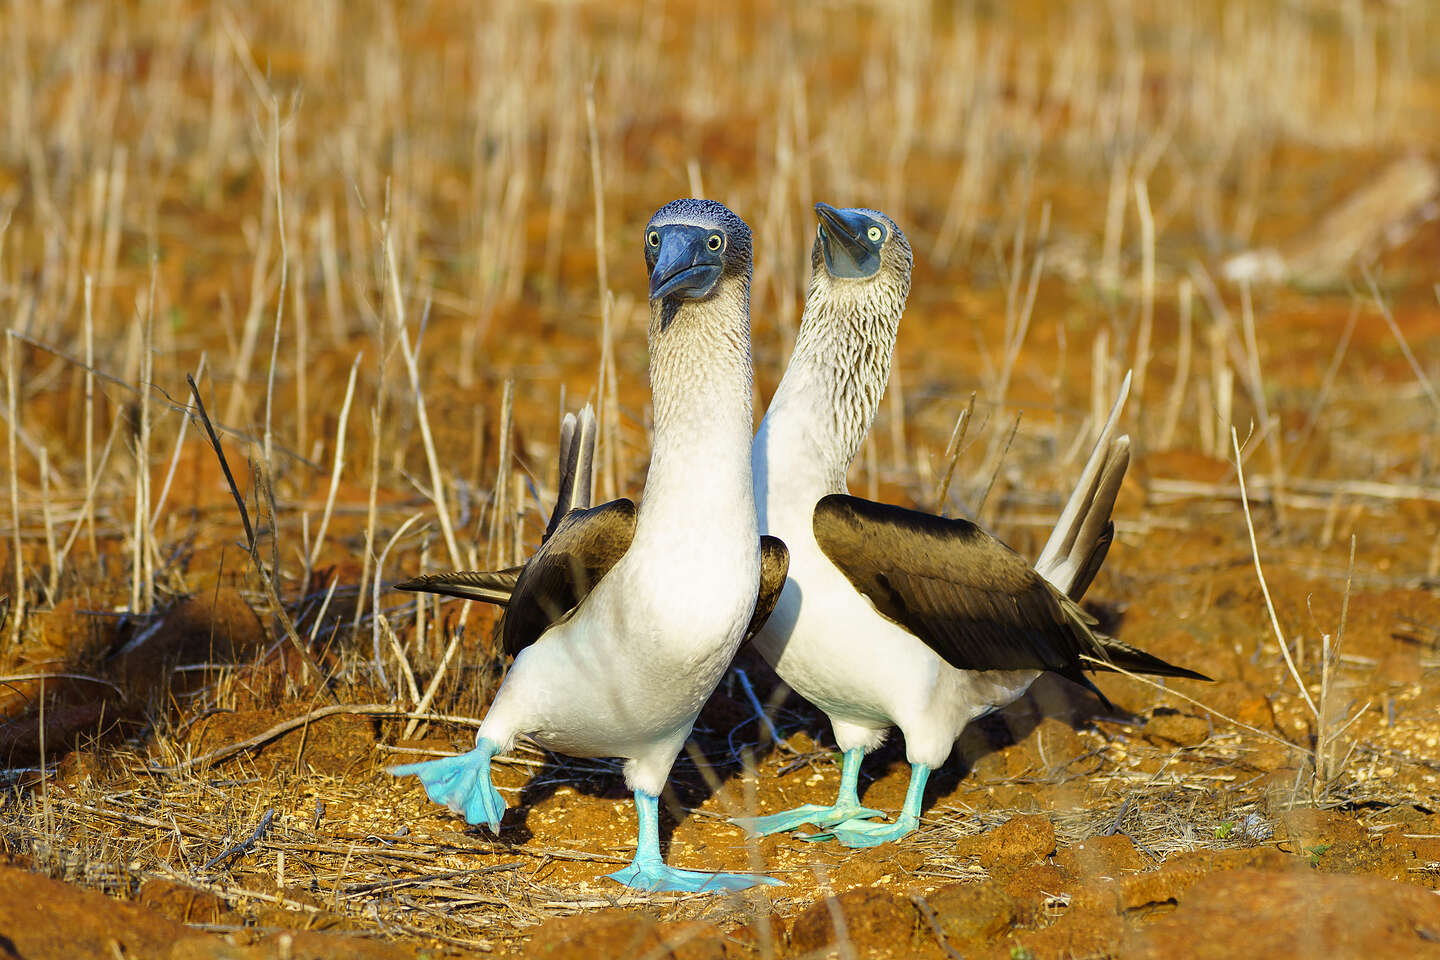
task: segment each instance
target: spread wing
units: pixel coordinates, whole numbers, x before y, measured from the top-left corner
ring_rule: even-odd
[[[1094,630],[1095,620],[1048,584],[1020,555],[970,521],[944,518],[836,493],[820,499],[813,515],[813,528],[820,547],[857,590],[869,598],[882,615],[905,627],[951,665],[964,670],[1038,669],[1056,671],[1089,687],[1081,672],[1082,656],[1103,661],[1110,659]]]
[[[761,535],[761,575],[755,610],[745,635],[746,641],[758,633],[773,611],[788,574],[789,550],[779,538],[767,535]]]

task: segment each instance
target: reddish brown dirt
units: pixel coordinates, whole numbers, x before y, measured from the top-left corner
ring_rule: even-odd
[[[1358,262],[1325,288],[1218,288],[1219,317],[1201,282],[1229,252],[1295,238],[1403,150],[1437,143],[1436,15],[1424,4],[1112,4],[933,4],[926,43],[880,8],[735,4],[350,4],[334,37],[319,5],[154,3],[9,7],[4,25],[7,111],[0,137],[0,308],[14,327],[15,426],[17,519],[0,503],[0,596],[19,590],[29,605],[15,644],[3,626],[0,745],[9,785],[0,802],[0,957],[366,958],[1021,958],[1220,956],[1429,956],[1440,946],[1440,442],[1431,390],[1440,379],[1439,224],[1366,262],[1396,323],[1382,321]],[[784,318],[800,304],[812,199],[886,205],[908,231],[918,259],[889,394],[850,479],[854,491],[933,510],[954,418],[978,394],[947,508],[979,517],[1017,550],[1034,557],[1076,472],[1068,452],[1088,426],[1097,351],[1108,383],[1147,360],[1123,421],[1135,444],[1111,553],[1086,601],[1108,632],[1215,679],[1153,685],[1099,674],[1114,711],[1054,676],[967,732],[926,793],[923,828],[899,844],[860,852],[782,835],[751,843],[725,818],[829,800],[840,780],[832,736],[818,711],[778,694],[774,745],[733,675],[716,691],[674,772],[661,823],[669,861],[682,867],[767,871],[786,885],[730,898],[635,896],[604,878],[634,852],[635,814],[615,764],[514,753],[495,768],[510,807],[498,836],[467,825],[385,767],[467,748],[500,678],[492,608],[416,607],[382,589],[383,626],[357,588],[410,516],[426,518],[385,555],[384,580],[443,567],[417,410],[396,346],[385,241],[393,240],[410,336],[423,341],[419,375],[461,549],[497,566],[537,542],[553,477],[556,413],[596,394],[600,320],[583,93],[596,80],[616,402],[603,489],[639,494],[650,440],[639,225],[695,173],[758,228],[752,328],[757,402],[772,394],[790,346]],[[317,684],[270,610],[218,462],[192,422],[154,538],[154,607],[130,609],[136,480],[166,485],[187,387],[204,354],[201,382],[278,594],[328,681]],[[83,534],[53,586],[51,525],[63,536],[83,514],[83,276],[96,280],[96,447],[116,423],[114,453],[96,495],[96,541]],[[1140,357],[1143,250],[1132,179],[1120,184],[1118,277],[1099,275],[1111,173],[1133,174],[1148,156],[1159,268],[1148,357]],[[1256,570],[1214,390],[1231,382],[1255,525],[1270,596],[1307,690],[1329,694],[1317,719],[1282,659]],[[424,723],[341,711],[209,764],[186,764],[329,705],[414,705],[396,646],[425,690],[454,639],[456,651]],[[994,395],[1018,296],[1010,261],[1022,217],[1025,258],[1047,257],[1005,397]],[[864,763],[863,800],[894,816],[909,774],[896,736]],[[1273,100],[1273,51],[1305,51],[1319,110]],[[988,164],[970,236],[947,257],[937,249],[963,175]],[[1372,137],[1355,104],[1355,59],[1380,54],[1378,100],[1400,119]],[[328,495],[344,386],[361,356],[331,525],[313,566],[309,554]],[[1168,444],[1159,439],[1181,363],[1181,289],[1192,286],[1190,368]],[[508,228],[520,274],[495,281],[485,259]],[[917,136],[896,151],[902,86],[917,86]],[[515,383],[511,462],[500,464],[500,396]],[[737,660],[767,704],[777,681],[751,651]],[[140,316],[153,316],[153,383],[140,385]],[[1095,81],[1086,120],[1066,89],[1069,70]],[[140,397],[154,400],[148,461],[138,461]],[[263,86],[277,92],[282,141],[273,158]],[[485,85],[523,56],[535,70],[500,90]],[[944,109],[967,118],[952,140],[928,136]],[[489,540],[496,476],[514,498]],[[274,516],[258,481],[269,431]],[[239,343],[256,317],[256,358],[240,370]],[[941,77],[903,73],[926,46]],[[1224,98],[1235,76],[1258,112]],[[280,200],[293,224],[283,242],[272,224]],[[1069,143],[1130,122],[1116,141]]]

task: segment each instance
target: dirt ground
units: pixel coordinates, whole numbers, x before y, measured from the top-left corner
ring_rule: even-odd
[[[161,3],[0,13],[5,128],[0,133],[0,306],[7,315],[0,681],[0,957],[52,957],[1003,958],[1440,956],[1440,160],[1440,16],[1418,3],[970,4],[939,8],[688,4],[260,4],[248,11]],[[1135,453],[1116,511],[1117,539],[1085,604],[1115,637],[1215,678],[1212,684],[1096,676],[1115,709],[1056,676],[968,730],[927,791],[921,829],[898,844],[860,852],[784,835],[751,841],[726,818],[832,799],[840,762],[824,716],[787,691],[754,651],[742,650],[676,765],[661,817],[668,862],[685,868],[765,871],[785,885],[726,896],[639,895],[604,878],[633,854],[636,816],[615,762],[555,757],[523,744],[495,766],[508,809],[498,836],[466,824],[385,767],[466,749],[502,676],[491,608],[391,592],[384,585],[425,570],[510,564],[537,543],[553,493],[557,415],[588,399],[601,407],[600,497],[640,493],[649,449],[640,228],[655,206],[692,191],[724,199],[755,226],[758,258],[752,309],[758,411],[779,381],[802,304],[815,199],[885,208],[907,231],[918,260],[886,402],[850,478],[854,493],[978,519],[1022,553],[1036,555],[1125,370],[1136,378],[1124,419]],[[864,762],[862,799],[894,816],[909,776],[898,734]],[[191,405],[187,373],[216,424],[237,499]]]

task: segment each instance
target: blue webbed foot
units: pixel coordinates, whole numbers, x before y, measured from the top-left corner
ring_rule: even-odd
[[[673,868],[661,862],[645,862],[637,860],[626,867],[607,876],[611,879],[631,888],[652,892],[722,892],[737,891],[758,885],[781,885],[781,881],[764,875],[729,873],[714,873]]]
[[[446,806],[455,813],[462,814],[469,824],[485,823],[497,835],[506,804],[492,784],[490,768],[491,759],[496,751],[496,744],[482,739],[474,749],[464,754],[432,761],[391,767],[388,772],[396,776],[417,775],[432,801]]]
[[[824,828],[849,820],[863,821],[867,818],[883,816],[882,812],[853,804],[838,804],[830,806],[806,804],[785,812],[764,816],[731,818],[729,822],[740,827],[753,836],[763,836],[796,829],[807,824]],[[809,839],[810,835],[799,835],[801,839]]]
[[[629,866],[608,875],[609,878],[629,887],[650,892],[672,891],[679,892],[721,892],[742,890],[760,884],[781,885],[780,881],[762,875],[692,871],[668,867],[660,855],[658,836],[658,797],[636,789],[635,798],[638,821],[637,848],[635,858]]]
[[[862,848],[873,847],[896,841],[915,831],[918,825],[918,819],[902,815],[893,823],[881,823],[859,820],[848,821],[834,825],[826,835],[816,835],[813,839],[832,837],[845,847]]]

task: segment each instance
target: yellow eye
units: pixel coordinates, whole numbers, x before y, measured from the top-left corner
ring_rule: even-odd
[[[880,227],[872,225],[867,232],[867,236],[872,243],[878,243],[882,239],[883,233]]]
[[[714,252],[719,251],[722,247],[723,241],[720,235],[716,234],[712,234],[707,240],[707,246],[710,251]]]
[[[657,231],[651,230],[647,236],[647,242],[650,247],[658,247],[660,243],[660,238]]]

